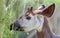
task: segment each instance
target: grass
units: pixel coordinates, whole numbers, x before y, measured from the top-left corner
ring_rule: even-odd
[[[9,27],[11,23],[12,23],[18,18],[20,14],[24,12],[27,7],[32,6],[35,8],[33,9],[37,9],[38,6],[42,3],[46,5],[48,5],[52,2],[53,4],[53,0],[50,1],[50,0],[49,1],[45,0],[44,1],[40,0],[0,0],[0,38],[24,38],[27,36],[26,33],[21,32],[17,31],[12,31],[12,32],[8,29],[11,27]],[[55,3],[56,1],[56,4],[60,4],[59,1],[54,0]],[[23,36],[24,36],[25,37],[23,37]]]
[[[27,0],[0,0],[0,38],[23,38],[26,37],[26,33],[23,33],[23,32],[13,31],[12,32],[9,30],[10,27],[9,27],[11,23],[13,23],[19,16],[21,13],[23,13],[27,7],[27,6],[35,6],[37,8],[39,0],[37,1],[37,0],[34,1],[28,0],[28,3]],[[37,6],[35,4],[37,4]],[[37,2],[37,3],[34,3]],[[24,35],[22,36],[22,35]],[[32,3],[32,4],[31,4]],[[24,36],[24,37],[23,37]]]

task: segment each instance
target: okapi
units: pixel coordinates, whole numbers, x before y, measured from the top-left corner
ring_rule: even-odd
[[[27,32],[28,32],[32,30],[36,30],[36,31],[38,38],[60,38],[60,36],[56,35],[52,33],[49,27],[48,20],[47,18],[51,17],[55,9],[55,4],[50,5],[49,7],[45,7],[41,9],[40,8],[36,10],[33,10],[33,7],[28,8],[25,14],[24,14],[16,20],[13,24],[14,27],[13,28],[14,29],[18,31]],[[10,26],[10,30],[12,30],[12,25]]]

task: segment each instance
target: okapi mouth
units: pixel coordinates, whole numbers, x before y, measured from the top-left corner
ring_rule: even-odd
[[[23,27],[21,27],[17,25],[15,25],[14,23],[10,25],[10,32],[11,30],[20,31],[24,31]]]

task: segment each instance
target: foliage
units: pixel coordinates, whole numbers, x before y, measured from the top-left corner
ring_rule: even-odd
[[[21,38],[25,38],[26,36],[26,33],[16,31],[12,31],[12,32],[8,29],[11,27],[9,27],[11,23],[12,23],[19,17],[20,13],[23,13],[27,7],[32,6],[35,8],[37,8],[39,4],[39,0],[31,0],[33,1],[29,0],[0,0],[0,38]],[[25,37],[21,36],[24,35]],[[18,37],[18,36],[19,36],[20,37]]]
[[[38,6],[42,3],[46,5],[48,5],[52,2],[53,3],[57,2],[56,3],[59,7],[60,5],[59,6],[60,2],[59,2],[60,0],[58,1],[54,0],[43,0],[45,1],[39,0],[0,0],[0,38],[24,38],[26,37],[26,33],[16,31],[12,31],[12,32],[8,29],[11,27],[9,27],[11,23],[12,23],[18,18],[21,13],[25,12],[25,11],[28,7],[33,6],[35,10],[36,9],[37,9]],[[19,36],[21,37],[18,37]],[[25,37],[23,37],[23,36],[24,36]]]

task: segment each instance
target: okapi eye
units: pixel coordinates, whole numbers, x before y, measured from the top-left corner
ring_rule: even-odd
[[[28,17],[25,18],[28,20],[30,20],[32,18],[28,16]]]

